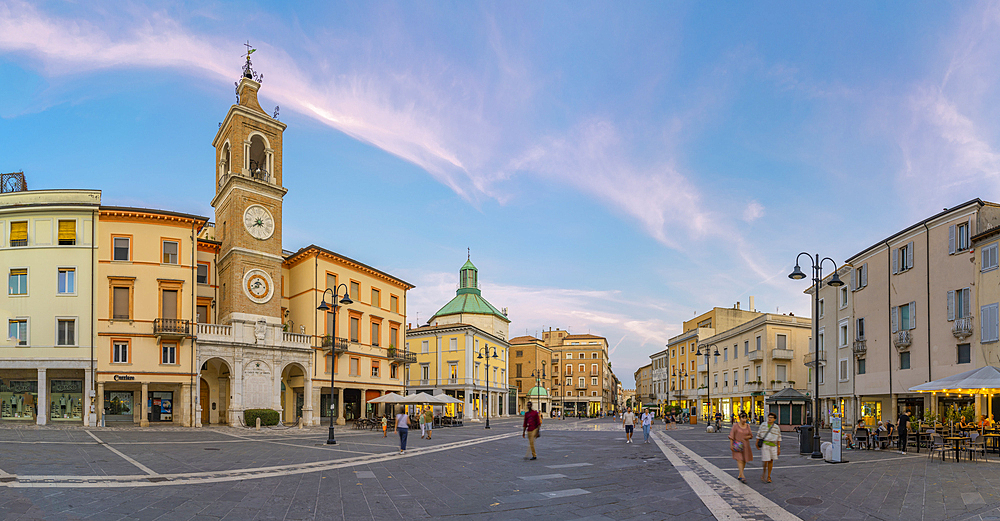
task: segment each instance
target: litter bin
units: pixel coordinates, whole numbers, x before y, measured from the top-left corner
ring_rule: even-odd
[[[802,425],[794,429],[799,433],[800,454],[811,454],[813,451],[813,425]]]

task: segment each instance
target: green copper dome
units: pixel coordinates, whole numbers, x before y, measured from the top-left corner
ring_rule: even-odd
[[[472,264],[470,259],[460,269],[459,280],[459,287],[454,298],[431,317],[427,323],[432,323],[436,317],[459,314],[471,314],[494,315],[509,323],[510,321],[502,312],[498,310],[482,297],[478,284],[478,269]]]
[[[532,388],[528,393],[528,397],[547,397],[548,393],[546,389],[537,386]]]

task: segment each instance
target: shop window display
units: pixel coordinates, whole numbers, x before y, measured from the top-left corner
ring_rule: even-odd
[[[81,420],[83,412],[83,380],[52,380],[50,383],[50,393],[49,398],[50,404],[49,413],[50,419],[57,420]]]
[[[4,381],[0,387],[0,419],[7,420],[34,420],[36,416],[37,386],[37,380],[29,380],[27,381]]]
[[[133,393],[130,391],[105,391],[105,414],[108,421],[132,421],[133,417]]]
[[[173,392],[150,392],[148,402],[148,421],[157,421],[168,422],[172,421],[172,412]]]

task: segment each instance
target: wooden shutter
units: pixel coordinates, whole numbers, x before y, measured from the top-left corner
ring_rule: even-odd
[[[854,268],[851,272],[851,276],[850,285],[852,291],[856,291],[858,289],[857,284],[857,276],[858,268]]]
[[[955,225],[949,225],[949,254],[954,254],[956,250],[956,229]]]
[[[72,220],[60,220],[58,223],[58,240],[59,244],[71,244],[75,243],[76,237],[76,221]]]
[[[113,290],[113,318],[118,319],[126,319],[130,318],[129,311],[129,295],[130,289],[126,287],[115,287]]]
[[[911,302],[909,305],[909,316],[910,314],[909,329],[916,329],[916,321],[915,302]]]
[[[980,341],[988,341],[990,330],[990,326],[989,324],[990,320],[989,316],[990,312],[990,304],[985,306],[981,306],[980,319]]]
[[[906,257],[905,261],[907,269],[914,267],[913,260],[914,246],[914,242],[910,241],[907,246],[906,253]]]
[[[899,273],[899,264],[900,252],[899,247],[895,249],[891,250],[892,262],[892,273],[895,274]]]
[[[26,220],[21,222],[12,222],[11,225],[10,239],[13,243],[13,241],[27,241],[27,224]]]
[[[177,303],[178,291],[174,290],[162,290],[162,297],[161,318],[170,319],[177,319]]]
[[[954,290],[949,290],[947,293],[947,311],[948,321],[952,321],[955,320],[955,303],[956,303]]]
[[[965,288],[962,292],[962,298],[964,317],[971,316],[971,292],[970,288]]]
[[[891,332],[896,333],[898,329],[898,308],[894,306],[891,309],[890,315],[891,321]]]
[[[867,285],[868,266],[866,262],[862,265],[861,278],[861,287],[866,287]]]

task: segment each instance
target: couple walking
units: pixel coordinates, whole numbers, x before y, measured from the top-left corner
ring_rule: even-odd
[[[777,416],[773,413],[769,413],[767,417],[767,423],[762,423],[756,435],[758,446],[761,452],[761,458],[763,462],[761,481],[770,483],[773,464],[780,454],[781,435],[780,428],[777,424]],[[747,414],[741,412],[738,417],[738,421],[732,425],[729,437],[732,454],[732,458],[737,461],[739,472],[737,479],[746,484],[744,469],[747,463],[754,460],[750,441],[753,437],[752,430],[747,421]]]
[[[632,437],[636,420],[635,414],[632,411],[631,407],[629,407],[622,417],[626,435],[626,443],[632,443]],[[653,415],[648,407],[640,417],[644,438],[644,443],[649,443],[649,437],[653,416]]]

